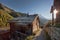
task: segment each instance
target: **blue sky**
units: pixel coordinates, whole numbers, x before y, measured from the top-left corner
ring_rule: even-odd
[[[52,4],[53,4],[53,0],[0,0],[0,3],[2,3],[10,8],[14,9],[16,11],[26,13],[32,14],[36,13],[43,16],[48,19],[51,19],[50,9]]]

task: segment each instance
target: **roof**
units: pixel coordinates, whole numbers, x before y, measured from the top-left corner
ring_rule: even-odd
[[[14,22],[18,25],[26,25],[33,22],[33,21],[37,15],[29,15],[25,16],[22,16],[15,18],[12,20],[10,20],[10,22]]]

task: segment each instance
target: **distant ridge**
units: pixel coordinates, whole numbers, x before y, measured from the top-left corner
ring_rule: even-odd
[[[41,15],[39,16],[40,18],[40,25],[44,26],[47,21],[48,23],[48,19],[47,19]]]
[[[0,8],[6,11],[11,11],[9,12],[15,11],[11,9],[1,3],[0,4]]]

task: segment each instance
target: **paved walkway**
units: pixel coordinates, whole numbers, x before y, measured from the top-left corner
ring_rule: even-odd
[[[43,28],[33,40],[46,40],[45,32],[43,30]]]

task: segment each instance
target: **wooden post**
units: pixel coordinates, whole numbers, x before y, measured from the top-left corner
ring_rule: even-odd
[[[52,25],[54,25],[54,13],[52,13]]]

